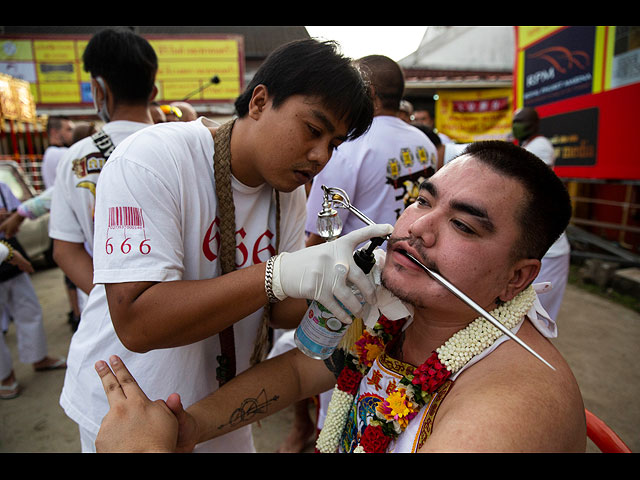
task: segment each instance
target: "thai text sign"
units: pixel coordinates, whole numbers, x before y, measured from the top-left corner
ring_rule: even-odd
[[[487,89],[489,90],[438,91],[439,100],[436,104],[436,128],[457,142],[466,143],[481,140],[497,139],[506,140],[511,130],[512,98],[512,89]]]

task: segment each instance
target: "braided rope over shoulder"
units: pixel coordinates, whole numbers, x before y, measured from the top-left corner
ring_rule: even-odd
[[[230,145],[231,133],[235,120],[231,120],[220,126],[215,135],[214,174],[216,193],[218,204],[218,216],[220,220],[220,258],[222,274],[226,274],[236,269],[235,260],[235,234],[236,230],[235,219],[235,208],[231,183],[231,158]],[[252,366],[266,358],[269,345],[269,329],[270,305],[268,302],[264,308],[263,318],[258,332],[250,362]],[[275,190],[276,210],[276,253],[278,252],[280,236],[280,211],[279,192]]]
[[[218,128],[215,135],[214,174],[216,194],[218,202],[218,216],[220,220],[220,262],[223,275],[235,270],[235,208],[231,183],[231,156],[230,147],[231,131],[236,120],[231,120]]]

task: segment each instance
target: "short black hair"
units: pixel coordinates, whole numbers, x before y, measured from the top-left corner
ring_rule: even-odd
[[[294,95],[316,96],[320,98],[324,106],[336,114],[339,119],[345,119],[348,126],[347,140],[351,140],[360,136],[368,130],[373,118],[373,106],[367,85],[359,71],[349,58],[342,55],[339,51],[337,43],[332,41],[318,41],[314,39],[305,39],[284,44],[272,52],[264,61],[245,90],[234,102],[237,116],[241,118],[248,114],[250,100],[254,90],[259,85],[264,85],[273,99],[273,107],[278,108],[285,100]]]
[[[499,173],[515,179],[521,183],[529,196],[524,199],[523,206],[518,216],[522,232],[519,244],[515,246],[514,255],[524,258],[532,258],[541,259],[550,247],[560,236],[568,226],[572,213],[570,197],[563,183],[550,167],[534,154],[507,141],[496,140],[476,142],[468,145],[461,155],[469,155],[492,168]]]
[[[427,126],[422,124],[412,123],[411,125],[423,132],[432,142],[436,148],[442,145],[442,142],[438,134],[435,133],[432,129]]]
[[[84,70],[94,77],[103,77],[114,95],[116,103],[148,104],[153,88],[158,67],[158,61],[156,53],[148,41],[130,30],[123,28],[107,28],[95,34],[88,43],[83,55]]]
[[[403,97],[405,85],[405,79],[401,68],[395,61],[388,57],[381,55],[370,55],[360,58],[357,62],[367,77],[374,89],[374,93],[380,100],[383,108],[390,110],[399,110],[401,101]]]
[[[46,130],[48,134],[53,130],[57,130],[61,129],[65,121],[70,121],[70,117],[66,116],[58,115],[56,116],[50,116],[47,121]]]

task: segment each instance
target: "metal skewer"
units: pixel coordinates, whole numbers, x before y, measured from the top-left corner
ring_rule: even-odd
[[[409,253],[403,250],[397,250],[414,263],[420,267],[433,278],[440,283],[458,298],[469,306],[509,337],[554,371],[557,370],[530,347],[483,308],[462,292],[450,282],[440,275],[427,267]],[[322,188],[325,193],[325,203],[332,203],[334,206],[347,209],[367,225],[373,225],[374,222],[352,205],[347,194],[341,189],[334,187],[329,188],[323,185]],[[384,239],[389,239],[389,235]]]
[[[554,371],[557,370],[530,347],[494,317],[456,287],[443,277],[437,273],[431,270],[410,254],[402,249],[397,251],[402,254],[414,263],[419,266],[433,278],[439,282],[449,290],[453,294],[464,302],[509,337],[545,364]]]

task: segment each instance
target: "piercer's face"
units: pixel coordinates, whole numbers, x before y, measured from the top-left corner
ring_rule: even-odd
[[[512,251],[519,234],[517,215],[525,191],[518,181],[498,174],[469,156],[464,156],[447,165],[424,183],[417,201],[405,210],[397,222],[389,244],[383,276],[385,286],[399,297],[419,307],[427,307],[444,301],[454,309],[468,308],[442,286],[397,251],[402,248],[419,259],[429,268],[438,272],[483,307],[490,307],[498,296],[506,302],[505,286],[514,273]]]
[[[347,137],[347,126],[344,120],[339,119],[316,98],[297,95],[289,98],[276,108],[273,108],[271,100],[266,101],[259,118],[258,140],[254,163],[257,175],[264,181],[280,191],[291,191],[308,182],[324,168],[334,151]]]

